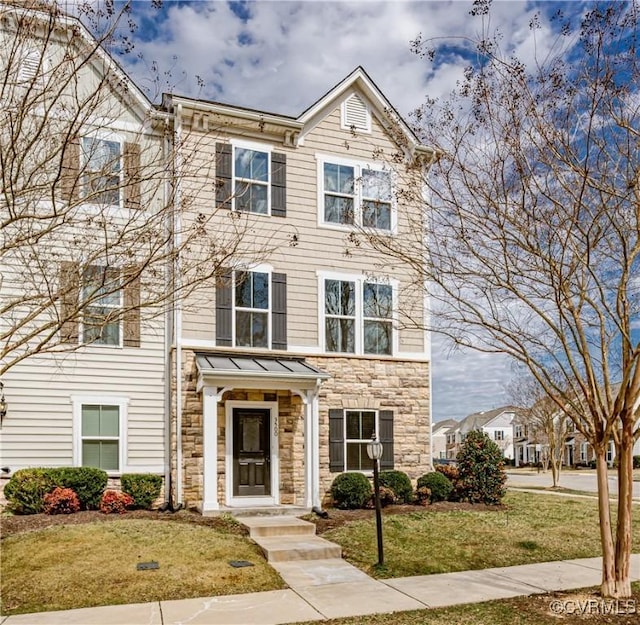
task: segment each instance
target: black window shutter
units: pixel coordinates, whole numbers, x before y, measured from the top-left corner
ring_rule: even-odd
[[[383,454],[380,463],[381,470],[390,470],[394,468],[394,456],[393,433],[393,419],[394,413],[390,410],[381,410],[379,413],[379,439],[383,446]]]
[[[330,467],[330,472],[344,472],[344,411],[341,409],[329,409],[329,445]]]
[[[282,217],[286,217],[286,154],[278,153],[271,153],[271,212],[272,216]]]
[[[273,273],[271,278],[272,290],[272,350],[287,350],[287,276],[283,273]]]
[[[232,270],[224,269],[218,280],[216,290],[216,346],[232,346]]]
[[[230,209],[232,204],[232,146],[227,143],[216,143],[216,207],[221,208]]]

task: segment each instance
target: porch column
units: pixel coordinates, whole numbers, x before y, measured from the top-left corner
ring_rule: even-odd
[[[310,508],[313,506],[313,449],[312,423],[312,404],[311,397],[314,391],[306,391],[302,396],[304,408],[304,439],[305,459],[304,463],[305,479],[305,507]]]
[[[318,397],[319,385],[319,381],[314,392],[312,392],[311,403],[312,438],[312,502],[313,506],[321,507],[320,486],[320,470],[319,447],[319,401]]]
[[[203,390],[203,484],[203,494],[202,513],[219,510],[217,481],[217,465],[218,461],[217,444],[217,432],[218,426],[217,411],[218,403],[221,397],[216,387],[205,386]]]

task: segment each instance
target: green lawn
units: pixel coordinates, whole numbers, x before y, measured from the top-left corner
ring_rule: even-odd
[[[385,568],[376,569],[377,553],[375,520],[353,522],[325,533],[323,537],[341,545],[346,559],[371,575],[383,578],[441,573],[556,560],[597,556],[601,554],[598,527],[597,500],[593,500],[528,493],[511,492],[503,499],[506,506],[503,511],[467,511],[431,512],[426,508],[410,514],[383,517],[385,556]],[[640,510],[634,517],[634,550],[640,550]]]
[[[101,605],[130,603],[270,590],[285,587],[279,575],[268,565],[255,544],[245,537],[211,528],[176,522],[122,519],[110,522],[58,526],[2,538],[2,615],[76,608]],[[136,570],[137,563],[155,561],[160,565],[158,570]],[[227,563],[231,560],[247,560],[255,563],[253,567],[233,568]]]

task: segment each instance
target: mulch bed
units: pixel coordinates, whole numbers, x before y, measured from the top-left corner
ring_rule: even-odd
[[[183,510],[176,513],[141,510],[134,510],[121,514],[107,514],[97,511],[83,511],[72,514],[62,515],[48,515],[44,514],[24,515],[1,515],[0,520],[0,536],[4,538],[15,534],[39,530],[58,525],[74,525],[88,523],[110,522],[121,520],[141,519],[168,522],[179,522],[215,528],[226,532],[242,535],[248,535],[248,531],[244,526],[231,522],[226,517],[206,517],[194,512]]]
[[[0,534],[2,538],[21,533],[40,530],[57,525],[73,525],[87,523],[109,522],[120,520],[142,519],[167,522],[179,522],[215,528],[228,533],[235,533],[241,535],[248,535],[248,531],[244,526],[231,522],[225,516],[203,516],[198,513],[185,510],[176,513],[140,510],[133,510],[121,515],[117,514],[105,514],[98,511],[84,511],[67,515],[48,515],[44,514],[24,515],[15,515],[3,514],[0,518]],[[375,515],[375,509],[343,510],[330,508],[326,510],[329,517],[325,519],[311,513],[305,518],[315,524],[317,533],[321,534],[354,521],[372,519]],[[414,505],[392,505],[383,509],[383,515],[398,515],[423,512],[446,512],[459,510],[478,511],[504,510],[504,506],[489,506],[481,504],[472,504],[461,502],[438,502],[425,507]]]

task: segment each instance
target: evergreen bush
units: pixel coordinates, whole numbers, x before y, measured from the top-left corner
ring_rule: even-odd
[[[40,468],[28,468],[18,470],[11,476],[4,489],[4,495],[7,500],[9,509],[16,514],[37,514],[42,512],[44,507],[44,496],[51,491],[56,485],[51,473],[52,469]]]
[[[423,475],[417,481],[418,495],[421,488],[425,487],[430,490],[430,502],[446,501],[453,490],[453,485],[447,477],[441,473],[433,471]]]
[[[363,508],[371,498],[372,494],[372,489],[371,484],[367,477],[361,473],[356,472],[339,474],[334,480],[331,487],[331,493],[337,508],[342,509],[352,509]]]
[[[159,497],[162,485],[162,477],[152,474],[140,474],[129,473],[121,475],[121,483],[122,491],[130,495],[134,500],[136,508],[146,509],[150,509],[154,501]]]
[[[463,498],[472,503],[482,503],[494,505],[500,504],[505,492],[506,475],[504,469],[504,459],[500,448],[485,433],[478,431],[470,431],[467,436],[457,457],[460,481],[462,485]]]
[[[50,470],[56,486],[63,488],[71,488],[77,495],[82,509],[90,510],[99,508],[101,498],[107,484],[108,478],[107,473],[103,470],[92,467],[63,467]]]
[[[380,485],[390,489],[394,492],[398,503],[411,503],[413,499],[413,488],[409,476],[404,472],[396,470],[387,470],[381,472],[379,475],[379,479]]]

